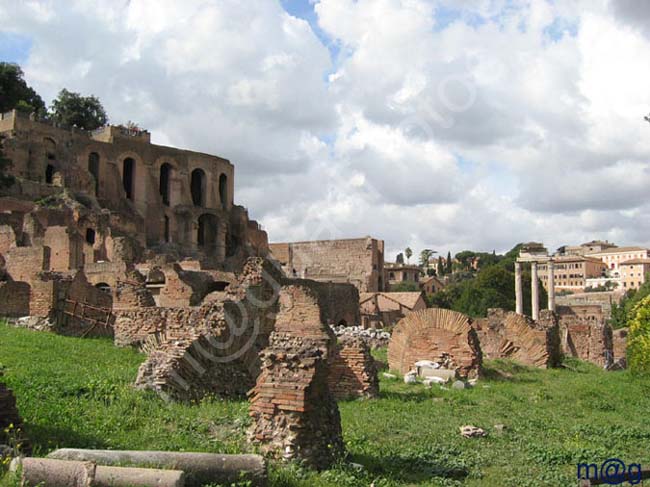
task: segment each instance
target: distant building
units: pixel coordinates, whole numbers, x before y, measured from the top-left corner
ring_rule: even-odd
[[[617,277],[616,272],[620,271],[620,265],[621,263],[635,259],[645,259],[650,258],[650,250],[642,247],[633,246],[631,247],[619,247],[607,249],[601,251],[588,254],[588,257],[596,258],[605,263],[612,277]]]
[[[422,279],[420,283],[420,287],[425,294],[425,295],[430,296],[438,292],[444,288],[446,284],[442,280],[435,276],[429,276]]]
[[[375,293],[360,293],[360,308],[362,324],[363,328],[382,328],[394,325],[409,312],[422,310],[426,308],[426,304],[422,292],[379,292]]]
[[[416,265],[392,263],[386,263],[384,267],[385,276],[385,280],[388,284],[390,290],[392,290],[394,286],[400,283],[413,283],[419,286],[420,280],[420,268]]]
[[[268,245],[272,255],[282,266],[287,276],[314,280],[324,282],[353,283],[360,292],[376,292],[385,290],[384,269],[384,242],[370,237],[363,238],[283,243],[275,243]]]
[[[617,247],[615,244],[605,241],[594,240],[577,246],[563,246],[559,248],[556,255],[563,256],[582,256],[615,248]]]
[[[645,283],[646,276],[650,273],[650,258],[637,258],[620,263],[619,266],[623,290],[637,289]]]
[[[575,291],[582,291],[586,286],[586,279],[601,276],[605,270],[605,265],[598,258],[579,256],[560,256],[553,258],[554,266],[554,282],[556,291],[566,290]],[[542,262],[538,267],[539,276],[545,288],[548,289],[548,263]]]

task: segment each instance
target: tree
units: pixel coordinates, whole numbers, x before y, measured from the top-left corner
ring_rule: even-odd
[[[420,266],[424,268],[429,266],[431,258],[435,252],[433,250],[429,249],[423,249],[420,254]]]
[[[472,251],[466,250],[456,254],[455,258],[460,262],[462,268],[469,271],[471,268],[471,261],[477,254]]]
[[[445,272],[445,269],[443,263],[442,256],[439,256],[437,266],[437,275],[440,277],[444,276]]]
[[[419,292],[420,290],[418,283],[407,281],[405,282],[400,282],[396,284],[391,286],[391,292]]]
[[[612,303],[610,325],[615,329],[623,328],[628,326],[630,321],[634,318],[634,310],[638,303],[646,297],[650,295],[650,274],[647,274],[644,283],[638,290],[630,289],[623,297],[619,303]]]
[[[404,257],[403,253],[398,253],[396,257],[396,263],[400,264],[404,264]]]
[[[0,136],[0,190],[8,187],[12,185],[14,181],[13,176],[6,174],[7,169],[11,164],[11,160],[5,156],[3,151],[4,147],[3,143],[4,141],[4,137]]]
[[[407,262],[410,262],[410,258],[413,254],[412,249],[411,251],[410,247],[407,247],[404,252],[407,259]]]
[[[16,64],[4,62],[0,62],[0,114],[15,109],[27,112],[39,112],[44,114],[46,110],[45,104],[39,95],[29,86],[23,78],[24,74],[21,68]]]
[[[98,98],[92,95],[85,97],[67,90],[63,89],[52,103],[51,112],[52,119],[56,122],[69,127],[75,126],[88,130],[94,130],[106,124],[108,120],[107,114]]]
[[[650,373],[650,296],[645,296],[635,307],[633,312],[634,316],[629,325],[629,334],[627,340],[627,354],[628,366],[632,372],[646,374]]]
[[[447,274],[451,274],[453,270],[452,264],[452,260],[450,251],[448,251],[447,259],[446,264],[446,272]]]

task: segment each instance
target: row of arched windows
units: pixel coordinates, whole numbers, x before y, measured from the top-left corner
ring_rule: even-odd
[[[198,168],[192,171],[190,178],[190,189],[193,206],[202,207],[206,206],[207,182],[207,178],[205,173],[202,169]],[[134,158],[128,157],[122,161],[122,181],[125,194],[127,198],[133,200],[134,196],[135,174],[135,168],[136,164]],[[159,177],[159,191],[162,201],[165,206],[169,206],[171,199],[171,179],[173,171],[173,166],[168,163],[164,163],[160,166]],[[88,157],[88,170],[95,180],[95,194],[98,195],[100,175],[100,158],[99,154],[95,152],[91,152]],[[219,196],[222,207],[226,209],[228,202],[228,182],[226,174],[221,174],[219,178]],[[48,165],[46,172],[46,182],[51,183],[54,166]]]

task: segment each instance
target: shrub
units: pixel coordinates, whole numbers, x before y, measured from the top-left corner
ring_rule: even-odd
[[[629,323],[629,330],[627,350],[628,362],[628,366],[632,372],[645,374],[650,373],[650,295],[643,299],[634,307],[633,318]]]

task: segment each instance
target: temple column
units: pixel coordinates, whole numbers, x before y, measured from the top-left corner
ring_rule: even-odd
[[[555,312],[555,301],[554,278],[554,263],[550,259],[547,265],[548,277],[547,283],[548,301],[548,309]]]
[[[521,262],[515,262],[515,286],[516,308],[516,313],[522,315],[523,315],[523,292],[522,279]]]
[[[531,262],[531,290],[532,312],[532,319],[536,321],[539,319],[539,300],[538,277],[537,262]]]

